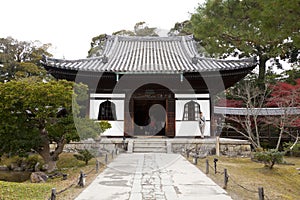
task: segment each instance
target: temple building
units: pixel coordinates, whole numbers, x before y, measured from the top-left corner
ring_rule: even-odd
[[[213,99],[216,94],[235,84],[253,70],[257,63],[254,58],[235,60],[225,60],[208,58],[201,55],[192,36],[160,37],[114,36],[108,36],[103,49],[99,56],[84,59],[72,60],[58,59],[46,57],[41,61],[47,71],[56,78],[88,84],[90,97],[88,104],[88,115],[91,119],[102,120],[108,120],[113,126],[102,135],[115,137],[146,136],[185,137],[197,137],[201,135],[199,125],[200,110],[204,114],[206,123],[204,136],[213,136],[210,123],[213,117],[214,110]]]

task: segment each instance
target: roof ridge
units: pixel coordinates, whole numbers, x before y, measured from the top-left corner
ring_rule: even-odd
[[[180,41],[183,36],[186,40],[191,40],[193,39],[193,35],[177,36],[131,36],[115,35],[112,35],[108,36],[109,41],[110,40],[114,40],[117,36],[119,39],[119,41]]]
[[[72,62],[70,63],[75,62],[89,61],[96,60],[100,60],[106,57],[105,55],[98,56],[85,58],[79,59],[63,59],[63,58],[61,59],[57,58],[49,57],[45,55],[43,55],[42,61],[44,62],[47,61],[45,62],[49,61],[62,62]]]

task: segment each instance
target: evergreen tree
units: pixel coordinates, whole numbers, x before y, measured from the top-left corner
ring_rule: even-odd
[[[19,79],[33,76],[37,76],[45,79],[46,73],[45,69],[42,66],[40,62],[43,54],[48,56],[52,55],[47,51],[51,44],[41,44],[38,41],[32,42],[19,41],[10,37],[6,38],[0,38],[0,80],[1,82]]]
[[[225,57],[231,55],[239,55],[240,57],[249,56],[258,56],[259,62],[259,81],[264,82],[266,71],[266,62],[271,59],[277,64],[279,64],[277,57],[284,59],[289,58],[291,62],[295,62],[299,54],[300,42],[300,22],[298,19],[300,18],[299,1],[289,0],[282,1],[266,0],[262,1],[258,0],[208,0],[198,7],[196,12],[191,16],[192,31],[194,35],[211,55],[216,56]]]

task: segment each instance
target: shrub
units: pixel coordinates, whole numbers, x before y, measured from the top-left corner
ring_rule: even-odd
[[[99,123],[101,131],[104,132],[108,129],[112,128],[111,124],[107,121],[100,121]]]
[[[78,153],[80,154],[75,154],[74,156],[77,160],[84,161],[87,166],[89,161],[90,160],[94,157],[93,155],[89,150],[85,149],[83,150],[79,150]]]
[[[38,162],[42,165],[43,164],[43,160],[42,159],[39,155],[35,154],[24,157],[15,156],[11,157],[7,157],[3,156],[2,161],[1,163],[0,161],[0,165],[5,165],[10,166],[21,167],[25,170],[30,170],[28,171],[34,170],[35,166]]]
[[[41,163],[43,162],[41,158],[40,159],[39,155],[35,154],[35,155],[30,156],[23,161],[26,165],[26,169],[30,169],[34,170],[35,166],[38,162]]]
[[[259,161],[264,163],[266,167],[272,169],[275,164],[281,163],[283,162],[283,158],[284,152],[280,152],[274,149],[271,149],[267,151],[255,152],[254,155],[254,159],[255,159]]]

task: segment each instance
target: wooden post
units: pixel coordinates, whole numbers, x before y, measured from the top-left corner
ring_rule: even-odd
[[[57,189],[53,188],[52,187],[50,200],[56,200],[56,190]]]
[[[216,156],[220,156],[220,138],[218,135],[216,138]]]
[[[189,159],[190,155],[190,150],[187,149],[186,152],[186,158]]]
[[[193,158],[193,164],[196,165],[197,165],[197,159],[198,159],[196,154]]]
[[[209,174],[209,162],[207,158],[206,161],[206,174]]]
[[[187,160],[189,157],[189,153],[190,153],[188,149],[187,148],[186,154]]]
[[[217,173],[217,163],[218,159],[216,158],[214,158],[214,169],[216,175]]]
[[[264,191],[263,187],[260,187],[258,188],[259,200],[264,200]]]
[[[67,180],[68,174],[63,174],[62,180]]]
[[[84,187],[85,185],[85,176],[86,176],[81,169],[80,173],[78,185],[81,187]]]
[[[125,144],[126,137],[124,136],[123,135],[122,143],[122,147],[124,151],[126,151]]]
[[[227,188],[228,178],[229,178],[227,173],[227,169],[224,169],[224,185],[223,189],[226,189]]]
[[[105,164],[109,163],[108,162],[108,155],[106,153],[105,158]]]
[[[111,154],[112,160],[114,157],[114,149]]]
[[[99,162],[96,158],[96,173],[100,172],[99,171]]]

